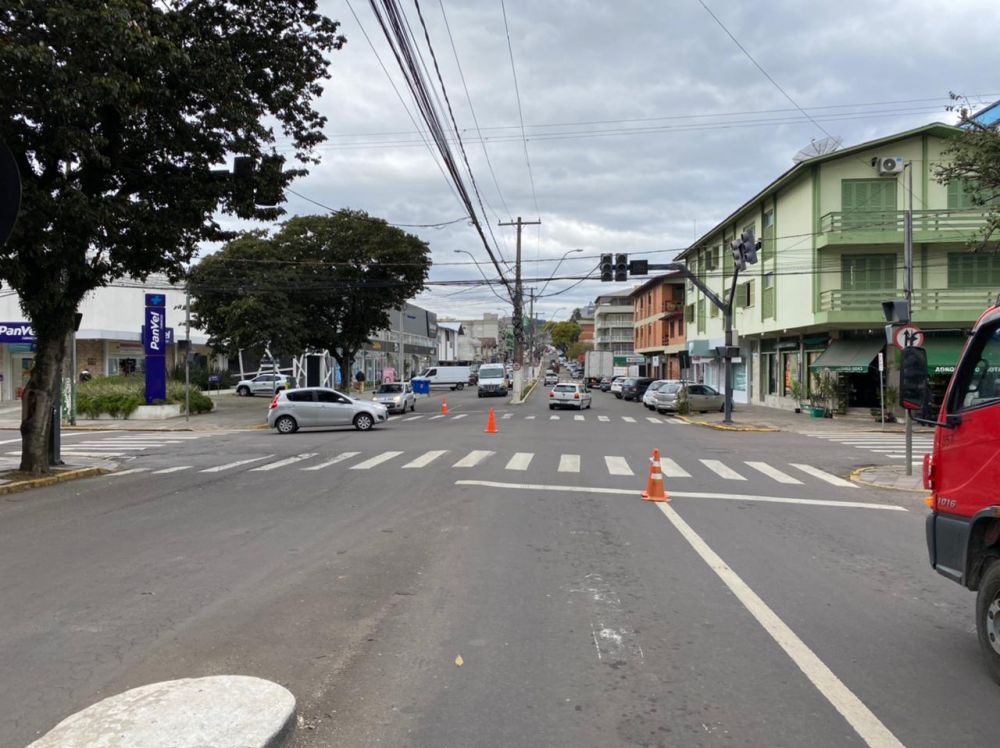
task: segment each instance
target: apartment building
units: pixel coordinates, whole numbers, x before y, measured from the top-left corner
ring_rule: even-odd
[[[631,295],[627,294],[607,295],[600,296],[595,300],[594,315],[594,350],[611,352],[622,355],[634,353],[633,306]]]
[[[685,285],[682,275],[671,274],[651,278],[633,291],[631,295],[633,306],[633,343],[635,353],[643,355],[646,359],[644,373],[654,378],[682,378],[681,354],[685,349],[684,297]]]

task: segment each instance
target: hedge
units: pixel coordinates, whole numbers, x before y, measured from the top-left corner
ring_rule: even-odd
[[[113,376],[109,377],[95,377],[77,387],[77,411],[95,420],[102,414],[108,414],[115,418],[126,418],[141,405],[145,404],[145,383],[141,378],[133,377]],[[213,400],[192,386],[190,393],[191,412],[195,414],[211,411],[213,405]],[[183,409],[185,398],[185,387],[183,383],[171,381],[168,385],[166,403],[180,403]]]

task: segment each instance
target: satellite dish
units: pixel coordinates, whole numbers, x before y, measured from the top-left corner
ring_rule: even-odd
[[[796,164],[809,159],[837,151],[841,146],[844,139],[839,136],[830,136],[818,140],[812,139],[810,144],[799,150],[793,157],[793,162]]]

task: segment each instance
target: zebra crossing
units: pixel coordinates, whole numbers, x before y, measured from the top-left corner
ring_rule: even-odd
[[[806,432],[808,436],[870,452],[893,461],[905,461],[905,435],[900,432],[850,432],[846,433]],[[913,434],[912,464],[922,464],[923,454],[933,451],[933,433]]]
[[[642,420],[632,416],[618,416],[596,415],[588,413],[579,413],[571,415],[565,412],[551,413],[546,420],[553,421],[569,420],[576,421],[594,421],[602,423],[609,423],[613,420],[619,419],[625,423],[636,424]],[[390,419],[390,422],[436,421],[441,420],[456,421],[469,417],[469,413],[449,414],[415,414],[395,419]],[[688,422],[678,419],[665,416],[646,416],[645,420],[650,423],[660,425],[689,426]],[[534,414],[520,415],[508,411],[497,415],[498,419],[507,421],[514,420],[532,421],[545,419]]]
[[[66,457],[122,457],[131,456],[166,446],[175,446],[192,442],[225,432],[202,433],[186,432],[63,432],[60,454]],[[4,453],[10,456],[20,456],[20,449]]]
[[[165,467],[136,467],[109,474],[109,479],[145,473],[158,476],[188,473],[218,474],[244,467],[248,473],[267,473],[296,470],[315,473],[338,468],[353,471],[396,468],[410,471],[430,468],[434,470],[449,469],[464,472],[472,468],[486,467],[523,474],[533,470],[555,470],[560,474],[598,473],[603,477],[643,479],[648,469],[648,458],[607,455],[586,458],[579,454],[541,454],[525,451],[503,454],[493,450],[462,450],[435,449],[426,451],[387,450],[370,454],[355,450],[331,454],[308,452],[288,456],[262,455],[210,466],[180,465]],[[809,478],[836,487],[856,488],[856,484],[809,464],[799,463],[776,465],[754,460],[725,462],[717,459],[693,459],[683,465],[673,458],[661,457],[661,471],[667,479],[720,479],[736,482],[764,478],[782,485],[803,485]]]

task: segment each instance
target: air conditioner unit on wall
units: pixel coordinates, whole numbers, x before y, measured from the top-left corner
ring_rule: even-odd
[[[877,157],[874,164],[876,167],[880,176],[892,176],[902,173],[904,166],[904,159],[901,157]]]

